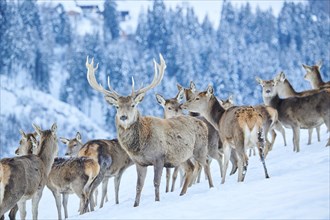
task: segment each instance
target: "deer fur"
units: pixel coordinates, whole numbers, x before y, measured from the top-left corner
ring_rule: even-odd
[[[147,171],[147,166],[154,165],[154,176],[155,200],[159,202],[159,188],[163,167],[175,167],[182,164],[185,169],[186,175],[185,181],[180,195],[185,194],[192,177],[192,173],[194,169],[193,164],[188,161],[193,157],[196,161],[203,165],[208,175],[209,186],[213,187],[209,166],[206,162],[207,152],[207,129],[205,124],[199,120],[189,116],[181,116],[168,119],[164,119],[148,116],[141,116],[137,108],[137,106],[143,99],[147,91],[157,86],[161,81],[163,77],[166,65],[164,60],[160,54],[160,65],[154,61],[155,67],[154,78],[151,84],[136,91],[135,92],[133,80],[132,87],[132,93],[128,96],[119,95],[110,85],[110,78],[108,78],[108,84],[109,90],[104,89],[97,81],[95,77],[95,69],[93,61],[90,63],[86,62],[87,72],[87,78],[91,87],[105,95],[105,100],[111,105],[116,107],[117,111],[115,120],[118,138],[120,144],[136,165],[138,177],[134,207],[139,205],[141,194]]]
[[[270,150],[271,151],[275,141],[277,135],[275,131],[273,130],[277,130],[282,134],[285,147],[287,145],[286,142],[285,131],[281,123],[278,119],[278,115],[277,110],[269,106],[263,105],[255,105],[257,106],[252,106],[262,115],[263,121],[263,127],[265,135],[266,143],[266,145],[264,150],[265,158]],[[219,100],[220,103],[222,107],[226,110],[234,105],[233,97],[229,96],[226,100]],[[272,138],[270,142],[268,139],[268,133],[270,130]],[[249,156],[251,156],[251,152],[250,150]],[[253,148],[253,150],[255,156],[255,151]]]
[[[283,71],[275,77],[277,90],[280,98],[299,97],[307,96],[313,94],[317,93],[319,90],[309,90],[301,92],[296,92],[293,88],[291,84],[287,79]],[[308,143],[306,144],[310,145],[311,143],[313,128],[309,128],[311,129],[308,129]],[[320,140],[320,126],[316,126],[318,127],[315,127],[317,132],[317,138],[319,142]],[[266,100],[270,98],[265,98],[263,102],[267,105],[269,105],[269,101]],[[261,81],[257,76],[257,81],[260,85],[262,83],[262,79]],[[301,128],[305,129],[307,128],[303,127]]]
[[[40,138],[38,149],[35,150],[35,154],[28,155],[11,158],[5,158],[0,161],[0,193],[1,191],[0,200],[0,218],[3,218],[4,213],[12,209],[14,211],[10,213],[12,218],[15,218],[17,207],[20,212],[21,219],[26,219],[26,200],[32,199],[32,209],[33,219],[38,219],[38,205],[41,198],[43,189],[46,184],[48,175],[49,175],[54,159],[57,154],[58,150],[56,132],[57,127],[54,123],[50,130],[41,130],[41,128],[33,124],[33,126]]]
[[[111,164],[107,169],[104,175],[102,182],[102,195],[101,199],[100,208],[103,208],[104,202],[108,202],[107,195],[107,191],[108,181],[110,177],[114,177],[115,195],[115,200],[116,204],[119,204],[119,188],[121,180],[122,175],[127,168],[134,164],[126,152],[121,147],[117,139],[109,140],[92,140],[83,145],[81,141],[81,136],[79,132],[77,132],[76,137],[71,139],[61,138],[62,142],[67,145],[66,155],[73,156],[87,156],[93,158],[99,162],[99,156],[98,156],[101,152],[106,153],[103,159],[110,158],[112,160]]]
[[[102,183],[102,195],[101,199],[100,208],[102,208],[104,204],[105,198],[107,194],[107,190],[108,182],[109,178],[114,177],[115,195],[115,200],[116,204],[119,204],[119,189],[122,175],[127,168],[134,164],[128,155],[120,145],[117,139],[112,140],[93,140],[89,141],[83,145],[80,149],[78,153],[78,157],[84,156],[89,157],[93,159],[99,163],[104,170],[103,178]],[[109,159],[111,162],[109,165]]]
[[[182,108],[192,112],[197,112],[204,116],[219,132],[220,138],[223,144],[224,160],[222,184],[225,182],[226,173],[231,152],[231,148],[234,148],[238,159],[238,182],[244,181],[244,179],[248,164],[248,158],[246,154],[246,150],[257,145],[259,150],[259,154],[264,168],[266,178],[269,178],[264,160],[263,149],[263,141],[261,140],[262,126],[262,116],[252,107],[243,107],[234,106],[226,110],[221,105],[213,93],[213,87],[209,86],[206,91],[200,93],[194,98],[189,100],[182,105]]]
[[[271,107],[275,108],[278,111],[279,119],[283,125],[292,129],[293,133],[293,142],[294,148],[292,149],[296,152],[300,151],[299,139],[300,141],[300,128],[305,128],[309,129],[317,127],[325,123],[328,129],[330,125],[330,113],[329,109],[330,103],[330,89],[326,90],[327,89],[322,90],[314,91],[309,95],[302,96],[296,97],[285,98],[283,99],[279,97],[279,87],[277,86],[280,82],[280,78],[276,78],[272,80],[258,80],[263,89],[263,97]],[[329,145],[330,141],[329,139],[327,146]]]
[[[309,65],[302,64],[303,68],[306,70],[306,74],[304,75],[304,79],[310,82],[311,85],[313,89],[318,89],[328,87],[330,87],[330,81],[326,82],[323,81],[321,75],[320,70],[322,66],[322,61],[318,61],[320,62],[312,66],[307,66]]]
[[[216,155],[218,150],[219,151],[221,160],[222,161],[219,165],[220,169],[221,177],[223,177],[223,145],[219,136],[218,130],[218,127],[214,127],[207,119],[196,112],[191,112],[190,110],[189,115],[199,118],[207,124],[209,132],[209,151],[213,151],[212,152],[211,154]],[[201,91],[198,91],[194,82],[190,80],[190,84],[188,88],[185,88],[181,86],[184,90],[186,101],[194,99],[200,92]],[[231,151],[230,160],[232,164],[232,168],[230,174],[231,175],[233,175],[237,170],[237,159],[235,149],[232,148]]]

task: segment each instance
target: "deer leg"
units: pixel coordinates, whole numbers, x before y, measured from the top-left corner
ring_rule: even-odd
[[[25,220],[26,218],[26,201],[20,201],[16,204],[18,205],[18,209],[20,213],[20,216],[21,220]]]
[[[262,131],[259,131],[258,134],[258,149],[260,158],[263,165],[264,170],[265,174],[265,177],[268,178],[269,178],[268,172],[266,167],[264,154],[263,149],[264,151],[264,140],[262,136]]]
[[[219,153],[219,158],[218,156],[217,160],[220,170],[220,177],[224,176],[223,175],[222,162],[223,157],[222,154]]]
[[[182,187],[184,183],[184,178],[185,180],[186,174],[184,172],[184,170],[179,167],[180,181],[180,187]]]
[[[320,142],[320,126],[317,126],[316,129],[318,142]]]
[[[180,166],[176,166],[178,167],[175,167],[172,177],[172,181],[171,192],[173,192],[175,188],[175,184],[179,170],[180,170]]]
[[[294,126],[296,127],[292,127],[293,131],[293,138],[294,150],[295,152],[299,152],[300,150],[299,144],[300,136],[300,127],[298,126]]]
[[[307,145],[310,145],[311,143],[312,135],[313,129],[311,128],[312,129],[308,129],[308,141]]]
[[[287,144],[286,140],[285,131],[282,125],[278,120],[275,125],[275,129],[281,133],[283,138],[284,144],[284,146],[287,146]]]
[[[103,207],[106,195],[107,195],[107,191],[108,185],[109,177],[104,177],[102,181],[102,193],[100,207],[101,208]]]
[[[154,179],[155,195],[155,201],[160,201],[160,195],[159,197],[160,192],[159,191],[161,179],[162,173],[164,166],[164,160],[162,159],[158,159],[154,165]]]
[[[224,184],[226,175],[226,173],[228,166],[229,159],[231,156],[231,148],[227,142],[226,141],[223,145],[224,156],[223,165],[223,175],[222,179],[221,184]]]
[[[94,193],[94,202],[95,208],[97,206],[98,198],[98,188],[95,188],[93,195]],[[107,199],[106,197],[106,201],[107,203]]]
[[[134,206],[135,207],[139,206],[139,205],[141,194],[144,184],[147,172],[147,167],[146,167],[136,164],[137,174],[137,179],[136,192],[136,196]]]
[[[192,185],[192,184],[196,183],[198,176],[200,173],[202,168],[200,164],[201,163],[199,163],[195,160],[190,162],[194,163],[194,167],[192,180],[189,185],[190,188]]]
[[[237,164],[237,160],[238,160],[234,149],[231,149],[231,153],[230,160],[232,164],[232,171],[231,169],[230,175],[233,175],[237,170],[238,169]]]
[[[212,178],[210,170],[210,164],[208,160],[205,162],[204,162],[203,166],[205,174],[205,175],[207,178],[209,183],[209,187],[211,188],[214,187]]]
[[[32,200],[32,215],[34,220],[37,220],[38,218],[38,208],[40,200],[42,196],[43,190],[44,187],[41,187],[41,188],[37,190],[37,192],[33,195]]]
[[[16,218],[16,214],[18,210],[18,205],[16,204],[10,211],[9,215],[9,219],[11,220],[15,220]]]
[[[121,169],[118,174],[119,175],[115,176],[114,180],[115,192],[115,196],[116,204],[119,204],[119,190],[121,181],[122,175],[124,172],[126,168],[122,169]]]
[[[166,193],[169,192],[170,179],[171,175],[171,168],[166,168],[166,192],[165,190]]]
[[[184,168],[185,172],[185,178],[184,182],[180,195],[181,196],[185,194],[187,190],[188,186],[191,182],[193,177],[191,176],[193,176],[193,172],[195,168],[195,166],[189,158],[187,161],[182,164]]]
[[[52,192],[55,199],[55,201],[57,209],[58,215],[58,219],[62,219],[61,214],[61,194],[55,190],[51,189]]]
[[[65,219],[69,218],[68,217],[68,212],[67,208],[68,200],[69,195],[66,193],[62,193],[62,204],[64,209]]]

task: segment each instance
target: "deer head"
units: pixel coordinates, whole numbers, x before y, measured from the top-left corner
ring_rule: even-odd
[[[158,103],[164,108],[164,112],[165,118],[171,118],[177,116],[182,115],[181,102],[183,100],[184,92],[184,88],[179,85],[177,85],[179,91],[175,97],[170,99],[166,99],[162,96],[158,94],[156,94],[156,98]]]
[[[273,97],[277,94],[276,87],[279,81],[282,79],[283,75],[282,76],[281,74],[274,78],[276,79],[268,80],[263,80],[258,77],[256,77],[256,81],[262,86],[262,94],[264,98],[268,98]]]
[[[19,142],[19,147],[16,149],[15,154],[18,155],[28,155],[33,153],[33,145],[31,141],[31,137],[32,138],[36,139],[37,134],[36,132],[32,133],[27,133],[27,134],[22,130],[20,130],[21,138],[21,140]]]
[[[157,86],[161,81],[163,77],[166,66],[165,61],[160,53],[160,65],[154,59],[154,77],[151,83],[147,86],[142,88],[135,91],[134,86],[134,80],[132,77],[132,91],[131,95],[127,96],[123,96],[119,94],[111,87],[110,82],[110,77],[108,77],[108,84],[109,90],[104,89],[101,85],[97,83],[95,76],[95,72],[99,66],[94,67],[94,61],[93,58],[90,64],[88,61],[88,56],[86,61],[87,73],[87,79],[91,87],[96,90],[104,94],[105,99],[107,102],[109,104],[116,107],[117,111],[116,116],[116,121],[120,127],[121,126],[126,129],[130,127],[137,119],[139,114],[137,109],[137,105],[142,101],[147,91]]]
[[[231,95],[226,99],[224,100],[220,99],[219,102],[224,109],[226,110],[233,106],[234,105],[233,96]]]
[[[320,70],[322,66],[322,61],[319,61],[318,63],[313,66],[309,66],[304,64],[302,64],[303,68],[306,70],[306,74],[304,75],[304,79],[308,81],[313,82],[314,79],[319,77],[320,73]]]
[[[210,84],[205,92],[200,92],[194,95],[194,98],[192,98],[188,100],[183,104],[182,104],[181,108],[189,111],[203,114],[203,113],[207,112],[208,106],[209,101],[214,94],[214,90],[212,86]]]
[[[80,149],[83,144],[82,145],[81,134],[78,132],[77,131],[75,138],[71,139],[69,139],[61,137],[59,138],[61,142],[65,144],[67,147],[67,149],[65,155],[68,156],[77,156]]]

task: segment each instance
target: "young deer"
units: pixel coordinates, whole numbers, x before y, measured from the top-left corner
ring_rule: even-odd
[[[58,150],[56,132],[57,127],[54,123],[50,130],[42,130],[37,126],[33,124],[33,126],[40,138],[39,147],[34,152],[35,154],[28,155],[11,158],[5,158],[0,161],[0,219],[4,218],[4,213],[12,209],[10,216],[14,219],[16,214],[17,208],[20,212],[21,219],[26,219],[26,200],[32,199],[32,209],[33,219],[37,219],[38,215],[38,205],[41,198],[43,189],[47,181],[47,176],[49,175],[54,159],[57,154]],[[31,136],[30,139],[34,137]]]
[[[53,194],[55,199],[58,213],[58,219],[62,219],[61,210],[61,193],[63,197],[63,206],[65,213],[65,218],[68,218],[67,204],[68,200],[68,195],[74,193],[80,198],[80,215],[87,211],[82,209],[88,201],[90,190],[92,183],[97,176],[99,172],[100,168],[98,164],[92,159],[86,158],[87,157],[65,159],[67,158],[60,158],[56,157],[54,161],[52,168],[48,176],[47,186]],[[15,151],[22,155],[27,155],[32,153],[30,145],[22,145]],[[33,149],[38,149],[38,145],[36,139],[32,138],[31,141]]]
[[[262,115],[263,119],[263,127],[265,135],[266,143],[265,152],[264,150],[265,158],[270,150],[271,151],[275,141],[277,135],[276,134],[274,130],[278,130],[282,134],[284,142],[285,147],[286,145],[285,130],[278,119],[278,115],[277,110],[269,106],[263,105],[255,105],[257,106],[252,106]],[[234,102],[232,96],[229,96],[228,99],[224,100],[219,100],[219,101],[223,108],[227,110],[228,109],[233,106],[234,106]],[[272,139],[270,142],[268,139],[268,134],[269,130],[271,133]],[[251,156],[251,152],[250,150],[249,156]],[[255,156],[255,151],[253,148],[253,150]]]
[[[235,106],[226,110],[221,106],[214,94],[212,86],[208,86],[207,90],[198,94],[195,98],[189,100],[182,105],[182,108],[192,112],[197,112],[204,116],[219,132],[219,135],[223,144],[224,159],[224,163],[222,181],[222,185],[225,181],[226,173],[231,152],[231,148],[235,148],[238,160],[238,180],[239,182],[243,181],[247,170],[248,162],[248,158],[246,154],[246,150],[257,145],[259,150],[259,154],[264,168],[266,178],[269,178],[264,160],[263,149],[263,141],[261,137],[262,133],[262,116],[252,107],[241,107]]]
[[[322,64],[321,60],[320,62],[313,66],[309,66],[304,64],[302,64],[303,67],[306,71],[306,73],[304,77],[305,80],[309,81],[313,89],[318,89],[328,87],[330,87],[330,81],[326,82],[323,81],[321,75],[320,71]]]
[[[151,84],[136,91],[135,92],[133,80],[131,96],[121,96],[110,86],[110,79],[108,76],[108,84],[109,90],[104,89],[97,81],[95,77],[95,69],[93,61],[88,64],[88,57],[86,62],[87,72],[87,78],[91,87],[105,95],[105,99],[110,105],[115,106],[117,110],[116,117],[116,126],[118,137],[120,144],[136,165],[138,180],[137,179],[136,195],[134,207],[138,206],[147,171],[147,166],[154,165],[154,176],[155,200],[159,202],[159,188],[163,167],[175,167],[181,165],[185,168],[186,175],[184,184],[180,195],[185,194],[188,186],[191,181],[194,165],[188,160],[193,157],[197,161],[205,167],[209,181],[209,186],[213,187],[209,166],[206,162],[207,152],[207,129],[205,124],[199,120],[189,116],[181,116],[169,119],[164,119],[148,116],[141,116],[137,108],[137,106],[143,99],[147,91],[157,86],[162,80],[166,66],[163,58],[160,54],[160,65],[154,61],[155,67],[154,78]]]
[[[277,88],[278,94],[280,98],[299,97],[307,96],[318,92],[318,90],[309,90],[301,92],[296,92],[293,88],[289,81],[286,78],[285,74],[282,72],[276,76],[274,80],[278,81],[277,82],[276,86]],[[308,139],[308,143],[306,144],[310,145],[311,143],[313,128],[309,128],[308,131],[309,136]],[[320,126],[316,126],[317,136],[319,142],[320,140]],[[269,101],[266,100],[270,98],[266,98],[265,97],[264,102],[266,105],[269,105]],[[263,83],[261,79],[257,77],[256,79],[259,84]],[[306,127],[302,127],[300,128],[304,128]]]
[[[180,107],[183,94],[182,95],[181,90],[179,90],[177,94],[174,98],[166,100],[160,95],[156,93],[156,99],[159,104],[164,108],[164,118],[171,118],[182,115],[182,111]],[[175,184],[177,177],[178,172],[180,171],[181,179],[180,187],[183,183],[183,173],[179,166],[174,168],[174,172],[172,177],[172,181],[171,192],[173,192],[175,188]],[[170,179],[171,173],[171,168],[166,168],[166,187],[165,192],[169,192]]]
[[[283,125],[291,128],[293,132],[293,143],[294,147],[293,150],[298,153],[300,150],[299,142],[300,138],[300,128],[305,128],[309,129],[317,127],[325,123],[328,129],[330,128],[330,113],[329,109],[330,103],[330,90],[322,90],[316,91],[310,95],[303,96],[297,97],[293,97],[282,99],[279,96],[279,89],[278,84],[280,83],[280,79],[276,78],[272,80],[258,80],[263,89],[263,97],[265,102],[270,106],[274,108],[278,111],[279,119]],[[330,144],[330,138],[329,140],[327,146]]]
[[[103,166],[105,167],[104,173],[104,177],[102,181],[102,195],[101,199],[100,208],[102,208],[104,203],[105,198],[107,194],[107,189],[109,178],[114,177],[115,194],[115,198],[116,204],[119,204],[119,189],[122,175],[127,168],[134,164],[132,160],[131,160],[129,156],[120,145],[117,139],[111,140],[93,140],[89,141],[83,145],[81,149],[79,150],[78,157],[83,156],[91,157],[95,160],[100,164],[104,164],[104,161],[111,160],[111,164]]]

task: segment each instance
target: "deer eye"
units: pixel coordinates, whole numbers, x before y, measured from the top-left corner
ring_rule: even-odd
[[[199,100],[199,97],[196,97],[196,100]]]
[[[169,107],[168,106],[168,110],[171,110],[173,108]]]
[[[131,107],[134,108],[135,106],[135,104],[132,104]]]

